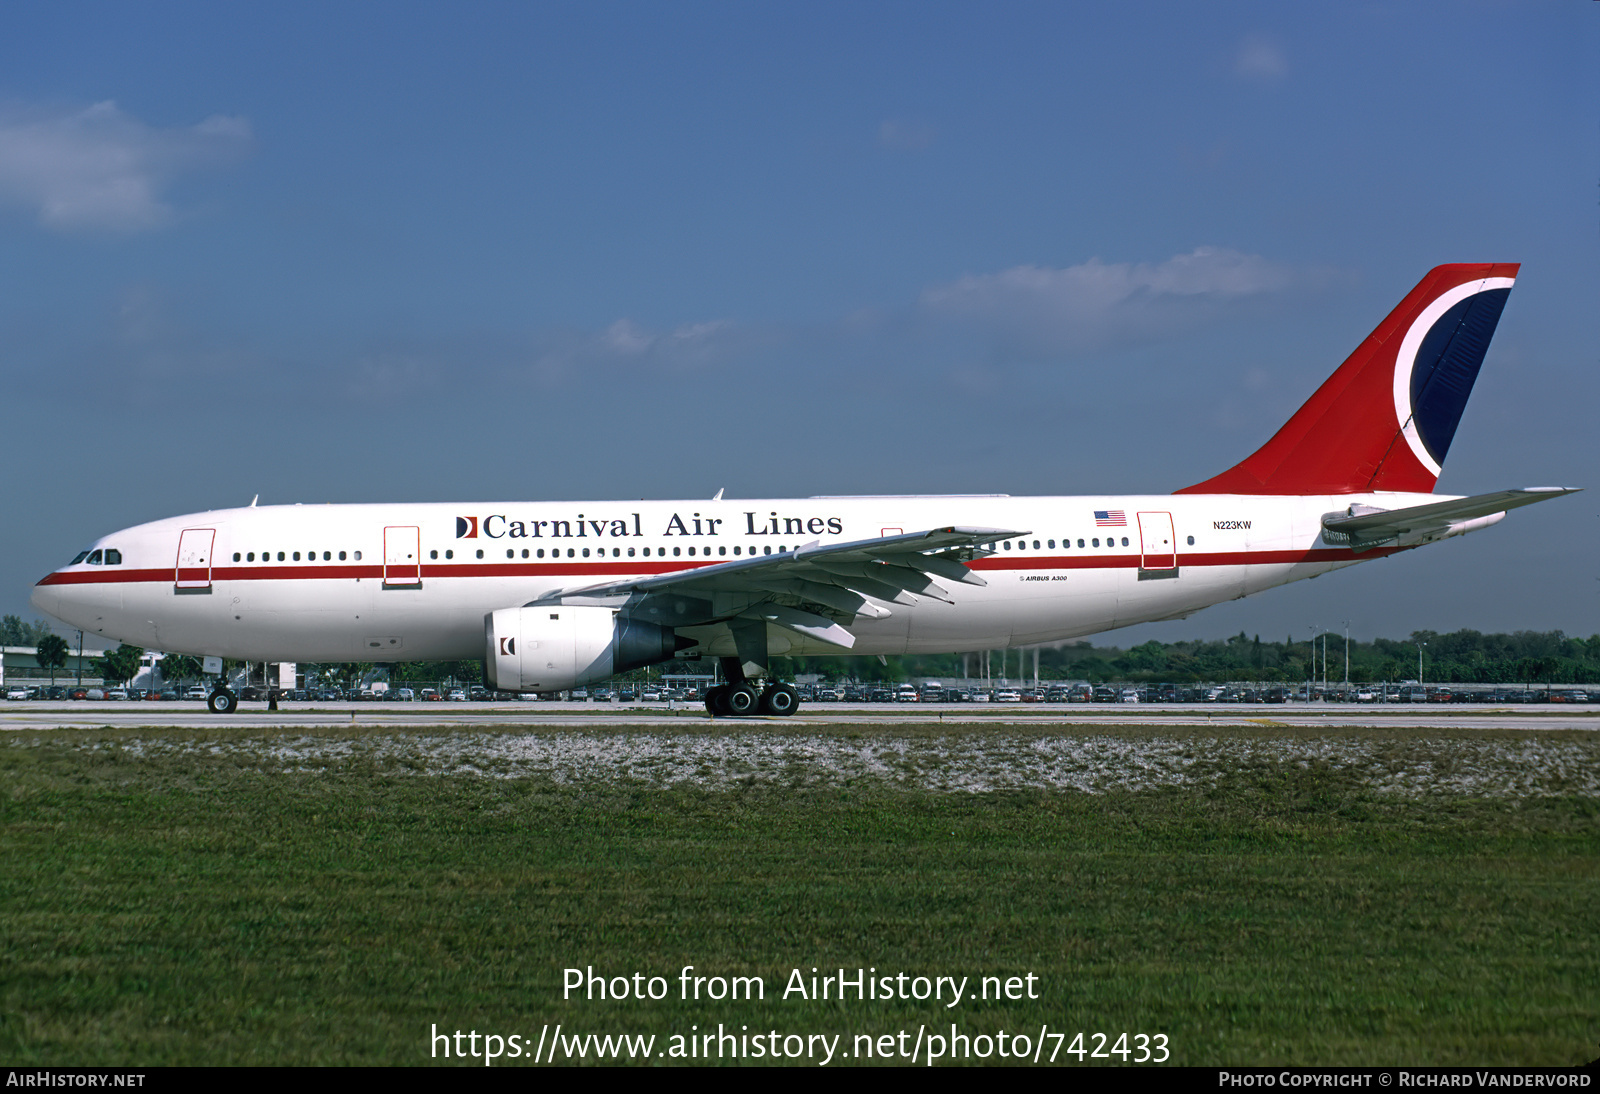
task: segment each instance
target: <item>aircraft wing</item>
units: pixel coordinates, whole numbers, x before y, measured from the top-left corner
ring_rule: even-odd
[[[1027,534],[1008,529],[950,526],[931,530],[825,545],[814,543],[791,550],[651,576],[554,591],[540,598],[536,604],[593,599],[624,598],[629,611],[646,617],[662,615],[662,602],[670,598],[673,626],[691,626],[714,622],[763,621],[846,648],[855,642],[845,625],[859,615],[880,619],[893,614],[887,604],[916,605],[919,595],[949,602],[949,593],[934,578],[980,586],[987,583],[964,564],[974,556],[991,553],[983,545]]]
[[[1581,488],[1536,487],[1508,490],[1393,510],[1383,510],[1357,505],[1345,513],[1328,514],[1321,522],[1330,539],[1343,536],[1357,551],[1385,544],[1409,536],[1420,536],[1449,531],[1452,527],[1485,517],[1502,515],[1508,510],[1576,492]]]

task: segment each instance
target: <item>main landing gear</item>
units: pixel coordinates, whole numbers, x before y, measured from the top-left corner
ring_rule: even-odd
[[[705,701],[707,711],[714,717],[745,717],[757,715],[790,716],[797,711],[800,701],[797,691],[788,684],[772,682],[761,688],[746,679],[714,687],[707,691]]]
[[[211,692],[207,700],[207,707],[212,713],[221,714],[230,714],[236,712],[238,704],[238,698],[232,691],[220,684]]]

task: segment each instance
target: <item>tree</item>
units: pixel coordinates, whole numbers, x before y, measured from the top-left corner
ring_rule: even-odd
[[[176,685],[189,678],[200,676],[202,667],[201,662],[193,656],[178,654],[168,654],[160,661],[160,671],[166,681]]]
[[[125,684],[138,674],[139,664],[144,652],[141,648],[122,644],[115,649],[107,652],[103,659],[102,677],[108,683],[115,682],[121,684]]]
[[[36,659],[39,667],[50,672],[53,687],[55,672],[65,666],[69,650],[66,640],[54,634],[47,634],[39,639],[36,648]]]
[[[17,615],[6,615],[0,621],[0,645],[11,646],[36,646],[41,638],[52,633],[50,625],[43,620],[36,620],[32,623],[25,623]]]

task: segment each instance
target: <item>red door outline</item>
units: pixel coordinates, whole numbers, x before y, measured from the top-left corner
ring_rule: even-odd
[[[421,585],[420,562],[420,526],[386,526],[384,530],[384,560],[383,583],[384,587],[412,587]]]
[[[1173,519],[1169,512],[1138,512],[1137,517],[1140,529],[1141,547],[1141,570],[1172,570],[1178,567]]]
[[[216,530],[211,528],[182,530],[175,565],[175,584],[177,589],[209,589],[211,585],[212,555]]]

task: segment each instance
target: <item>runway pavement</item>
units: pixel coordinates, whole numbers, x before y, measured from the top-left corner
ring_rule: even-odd
[[[1052,704],[1038,705],[809,703],[791,718],[715,719],[714,724],[727,731],[746,724],[770,732],[784,727],[945,725],[954,728],[1133,726],[1356,728],[1430,728],[1600,731],[1600,707],[1556,705],[1516,706],[1360,706],[1324,703],[1272,705]],[[658,728],[713,724],[701,704],[622,704],[573,702],[503,703],[281,703],[278,712],[267,711],[265,703],[243,703],[233,715],[213,715],[200,702],[19,702],[0,703],[0,730],[175,727],[240,729],[346,727],[505,729],[518,726],[611,729],[632,726]]]

